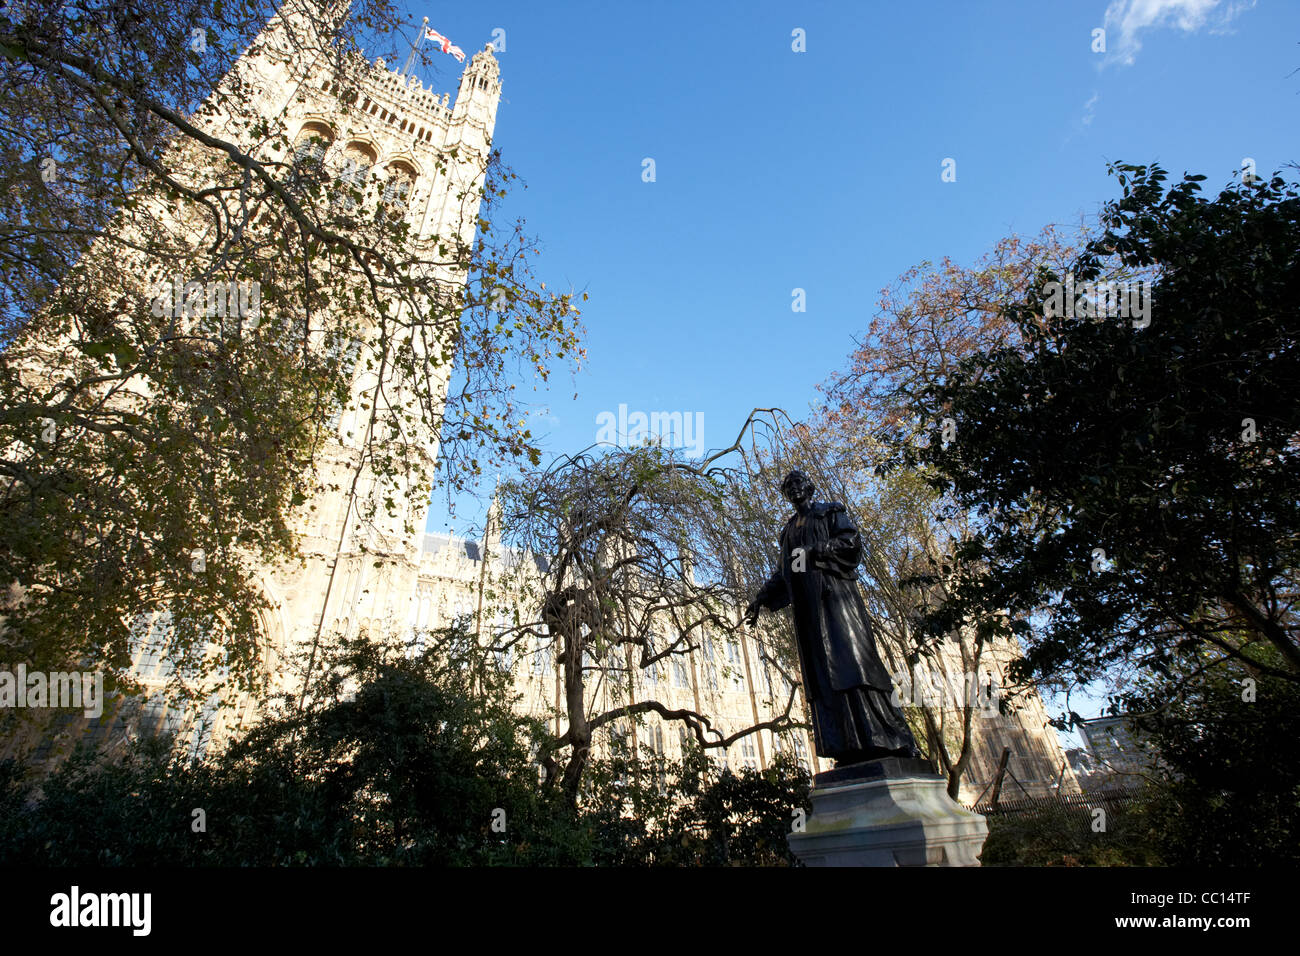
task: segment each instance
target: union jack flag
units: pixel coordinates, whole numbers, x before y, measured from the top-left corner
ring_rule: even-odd
[[[457,61],[463,63],[465,55],[462,49],[455,45],[446,37],[431,28],[426,28],[425,35],[427,39],[438,45],[442,52],[447,53],[455,57]]]

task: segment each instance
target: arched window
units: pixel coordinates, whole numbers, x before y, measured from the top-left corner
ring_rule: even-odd
[[[355,374],[357,361],[362,345],[360,339],[352,339],[345,342],[340,341],[329,347],[326,353],[332,358],[337,358],[340,363],[340,372],[351,380]],[[328,432],[338,437],[337,432],[345,404],[336,398],[329,398],[329,407],[331,411],[326,426]]]
[[[309,122],[303,126],[295,142],[293,157],[294,176],[295,182],[301,182],[319,179],[323,165],[324,157],[334,138],[333,132],[325,123]]]
[[[744,666],[741,649],[734,640],[726,640],[727,669],[736,688],[743,689],[744,685]]]
[[[352,142],[344,150],[342,167],[339,178],[340,192],[340,202],[344,209],[349,212],[354,209],[360,200],[377,157],[373,149],[362,143]]]
[[[123,726],[129,728],[131,733],[142,736],[164,735],[173,737],[173,745],[192,760],[205,755],[221,722],[223,690],[229,678],[228,666],[221,662],[207,674],[208,692],[204,698],[186,701],[170,699],[164,685],[177,671],[179,662],[187,670],[194,665],[197,656],[207,658],[223,653],[218,645],[206,641],[188,651],[175,646],[172,612],[164,609],[137,613],[131,625],[132,673],[144,686],[144,693],[128,702],[120,718]]]
[[[795,755],[799,762],[810,774],[813,771],[812,764],[808,756],[808,749],[802,735],[796,733],[793,737],[793,747]]]
[[[317,122],[308,122],[301,129],[295,142],[294,160],[296,165],[303,162],[321,162],[329,146],[334,141],[334,134],[331,128],[326,124]]]
[[[468,628],[473,628],[473,607],[470,601],[466,598],[462,597],[456,602],[453,616],[457,623],[461,623]]]
[[[171,615],[169,611],[138,614],[132,626],[132,645],[133,671],[136,676],[148,680],[163,680],[169,677],[174,670],[174,662],[168,660],[166,655],[171,628]]]
[[[406,163],[396,162],[386,167],[386,179],[380,203],[391,215],[402,216],[406,215],[416,176],[415,169]]]
[[[377,157],[373,149],[367,145],[356,142],[348,144],[344,151],[343,158],[343,166],[340,176],[340,181],[357,188],[363,188]]]

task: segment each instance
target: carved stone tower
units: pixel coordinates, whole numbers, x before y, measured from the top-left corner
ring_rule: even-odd
[[[319,645],[337,635],[407,619],[416,589],[442,409],[420,409],[418,395],[444,395],[450,368],[443,342],[416,341],[416,364],[428,378],[418,386],[385,364],[376,324],[356,329],[349,347],[355,370],[350,401],[337,411],[332,435],[315,465],[319,493],[299,508],[296,529],[305,563],[266,569],[261,579],[274,610],[268,623],[268,663],[278,690],[297,693],[304,674],[289,661],[314,660]],[[501,89],[498,65],[490,45],[473,56],[463,72],[454,101],[380,61],[339,63],[322,42],[322,54],[307,65],[285,56],[284,31],[316,28],[295,20],[290,1],[239,63],[248,89],[260,90],[259,112],[284,133],[299,159],[305,158],[363,195],[363,208],[377,203],[404,219],[416,248],[472,243]],[[417,474],[396,475],[371,467],[367,448],[394,440],[418,449],[427,468]],[[426,267],[449,294],[466,281],[463,271],[451,263]]]

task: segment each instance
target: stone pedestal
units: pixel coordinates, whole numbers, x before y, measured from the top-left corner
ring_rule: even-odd
[[[962,807],[947,795],[945,778],[932,772],[928,762],[912,759],[888,758],[842,767],[815,776],[811,796],[813,808],[803,832],[790,833],[788,840],[792,851],[806,866],[976,866],[988,831],[984,817]]]

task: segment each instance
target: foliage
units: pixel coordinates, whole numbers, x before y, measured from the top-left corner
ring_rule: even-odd
[[[1091,812],[1061,805],[1045,806],[1035,813],[1000,813],[987,815],[989,833],[980,856],[981,864],[988,866],[1158,866],[1164,863],[1150,819],[1143,804],[1121,809],[1107,808],[1105,832],[1093,831]]]
[[[1121,271],[1150,280],[1150,324],[1093,314],[1081,295],[1078,313],[1045,317],[1048,284],[1064,278],[1044,267],[1039,284],[1004,308],[1021,344],[966,358],[944,379],[907,392],[906,400],[932,422],[955,421],[955,441],[920,441],[906,428],[889,432],[893,464],[918,467],[956,514],[978,517],[976,532],[953,557],[974,572],[958,577],[928,623],[941,632],[968,620],[1004,620],[1027,641],[1026,672],[1088,681],[1114,667],[1165,667],[1176,654],[1207,646],[1232,657],[1255,673],[1300,681],[1300,648],[1293,608],[1300,528],[1296,467],[1300,373],[1294,281],[1300,253],[1300,198],[1282,178],[1230,186],[1212,201],[1199,196],[1199,175],[1166,188],[1160,167],[1114,166],[1124,195],[1104,208],[1101,232],[1072,265],[1076,288]],[[1265,662],[1265,650],[1277,651],[1276,663]]]
[[[720,770],[699,747],[691,747],[680,762],[650,752],[637,761],[624,756],[593,761],[583,782],[582,821],[598,838],[593,847],[596,865],[637,866],[772,866],[797,865],[786,840],[796,819],[795,811],[802,809],[805,817],[811,813],[809,773],[792,755],[779,754],[763,772],[747,767]]]
[[[1149,679],[1125,702],[1139,738],[1159,757],[1148,813],[1166,862],[1177,866],[1235,866],[1294,865],[1300,861],[1300,769],[1290,757],[1300,730],[1300,691],[1292,681],[1269,676],[1257,677],[1234,660],[1185,660],[1167,676]]]
[[[332,656],[313,709],[267,720],[211,762],[191,764],[170,754],[165,741],[144,741],[119,763],[105,763],[82,751],[41,782],[39,799],[0,825],[0,857],[5,863],[147,865],[166,863],[213,865],[498,865],[580,863],[581,839],[558,804],[539,789],[530,750],[539,728],[513,711],[503,675],[484,665],[464,632],[447,631],[429,651],[415,657],[362,641]],[[205,810],[207,832],[192,832],[193,809]]]
[[[990,834],[981,858],[984,865],[1160,865],[1198,867],[1294,865],[1300,856],[1300,772],[1287,757],[1300,730],[1300,693],[1293,682],[1277,677],[1255,678],[1247,667],[1221,654],[1181,656],[1164,675],[1147,674],[1130,693],[1116,700],[1116,707],[1131,716],[1132,736],[1149,758],[1150,769],[1136,803],[1107,807],[1106,831],[1093,832],[1088,808],[1045,805],[1032,812],[1006,812],[989,815]]]
[[[822,388],[828,399],[820,415],[844,446],[871,462],[878,456],[872,435],[882,426],[905,423],[917,431],[934,427],[934,421],[919,418],[909,399],[924,387],[946,380],[967,357],[1020,346],[1019,330],[1002,311],[1005,303],[1026,295],[1044,264],[1063,270],[1087,236],[1083,225],[1069,230],[1049,225],[1035,237],[1007,236],[971,267],[963,267],[946,257],[937,265],[927,260],[909,269],[881,293],[872,321],[856,341],[845,368],[833,374]]]
[[[407,24],[388,0],[236,0],[213,4],[179,0],[77,0],[65,4],[10,2],[0,12],[0,144],[9,160],[0,176],[0,579],[7,659],[49,671],[92,666],[127,684],[134,615],[157,609],[172,611],[171,661],[179,691],[218,671],[248,690],[262,674],[258,616],[267,606],[254,569],[296,555],[293,531],[312,509],[322,488],[317,467],[326,459],[370,476],[384,492],[350,502],[358,526],[416,521],[435,479],[427,433],[440,437],[438,464],[448,488],[475,479],[489,462],[539,455],[513,393],[519,365],[544,382],[555,363],[581,355],[574,297],[550,292],[530,274],[535,243],[498,213],[512,175],[496,155],[442,155],[431,172],[458,182],[451,205],[460,216],[439,234],[421,235],[383,186],[340,170],[339,151],[290,141],[285,102],[269,102],[265,69],[315,70],[354,115],[357,89],[376,69],[361,49],[393,58]],[[203,287],[260,289],[260,317],[157,309],[160,282],[176,278]],[[449,369],[459,356],[457,386],[448,392]]]
[[[644,866],[793,865],[786,839],[799,808],[810,813],[808,772],[789,755],[779,755],[767,770],[722,770],[697,746],[676,762],[647,751],[593,760],[587,768],[577,811],[539,781],[535,753],[545,730],[512,709],[507,676],[465,631],[451,630],[429,635],[430,647],[418,655],[365,640],[332,652],[308,710],[271,719],[205,764],[178,759],[165,739],[141,740],[119,761],[81,750],[37,782],[12,762],[0,764],[0,863],[37,865],[551,865]],[[1293,766],[1278,758],[1295,738],[1300,702],[1291,683],[1273,678],[1258,684],[1256,701],[1242,701],[1244,669],[1217,668],[1209,678],[1189,664],[1179,685],[1154,683],[1127,706],[1155,705],[1138,718],[1141,735],[1161,756],[1160,768],[1137,806],[1108,807],[1106,831],[1094,832],[1086,808],[1047,805],[1036,812],[991,814],[984,865],[1255,865],[1293,862],[1300,819],[1300,784]],[[196,808],[204,809],[205,833],[192,830]]]
[[[595,762],[577,815],[554,791],[540,786],[534,754],[543,729],[512,709],[508,679],[465,631],[450,630],[431,635],[432,645],[418,656],[366,641],[331,654],[311,708],[271,719],[207,763],[178,759],[163,738],[141,740],[118,762],[81,749],[37,785],[12,761],[0,766],[0,863],[58,865],[783,865],[791,862],[785,842],[795,806],[807,809],[808,773],[787,757],[766,772],[716,773],[697,749],[682,764],[624,759]],[[193,830],[197,808],[204,810],[205,832]]]

